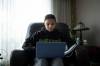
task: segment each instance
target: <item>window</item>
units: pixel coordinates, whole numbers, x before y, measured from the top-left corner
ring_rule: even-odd
[[[52,13],[51,6],[51,0],[0,0],[0,49],[2,49],[8,52],[11,52],[12,50],[18,48],[16,49],[21,49],[23,42],[24,42],[27,30],[29,24],[35,22],[43,22],[44,18],[45,15],[49,13]],[[8,56],[11,53],[7,53]],[[1,51],[0,53],[3,54]]]

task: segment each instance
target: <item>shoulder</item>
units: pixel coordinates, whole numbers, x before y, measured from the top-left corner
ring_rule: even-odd
[[[64,37],[62,32],[57,29],[54,30],[56,31],[54,31],[57,36],[61,38]]]
[[[37,36],[41,35],[45,32],[41,30],[37,31],[34,33],[34,37],[36,35]]]
[[[55,32],[58,34],[63,35],[63,34],[60,30],[56,29],[55,28]]]

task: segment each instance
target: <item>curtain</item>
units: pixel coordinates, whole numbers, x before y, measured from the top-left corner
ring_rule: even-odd
[[[52,0],[52,6],[53,10],[52,10],[55,15],[56,15],[57,19],[58,22],[62,22],[69,25],[70,27],[71,21],[71,11],[70,0]]]
[[[5,59],[3,60],[9,60],[9,58],[11,51],[13,51],[15,49],[23,49],[21,48],[23,43],[25,39],[26,34],[28,26],[30,23],[39,22],[43,22],[44,18],[45,15],[49,13],[52,13],[51,6],[51,0],[0,0],[0,52],[1,56]],[[1,60],[0,62],[1,64]]]

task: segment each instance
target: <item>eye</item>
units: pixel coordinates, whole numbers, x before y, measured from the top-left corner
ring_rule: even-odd
[[[51,25],[54,25],[54,23],[51,23]]]
[[[49,25],[48,23],[47,25]]]

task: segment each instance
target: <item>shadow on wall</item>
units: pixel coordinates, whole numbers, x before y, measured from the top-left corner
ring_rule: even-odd
[[[90,29],[90,30],[87,34],[86,39],[88,40],[88,44],[91,45],[97,45],[98,43],[97,44],[98,38],[97,40],[98,34],[99,29],[98,26],[95,25],[95,24],[91,26]]]

